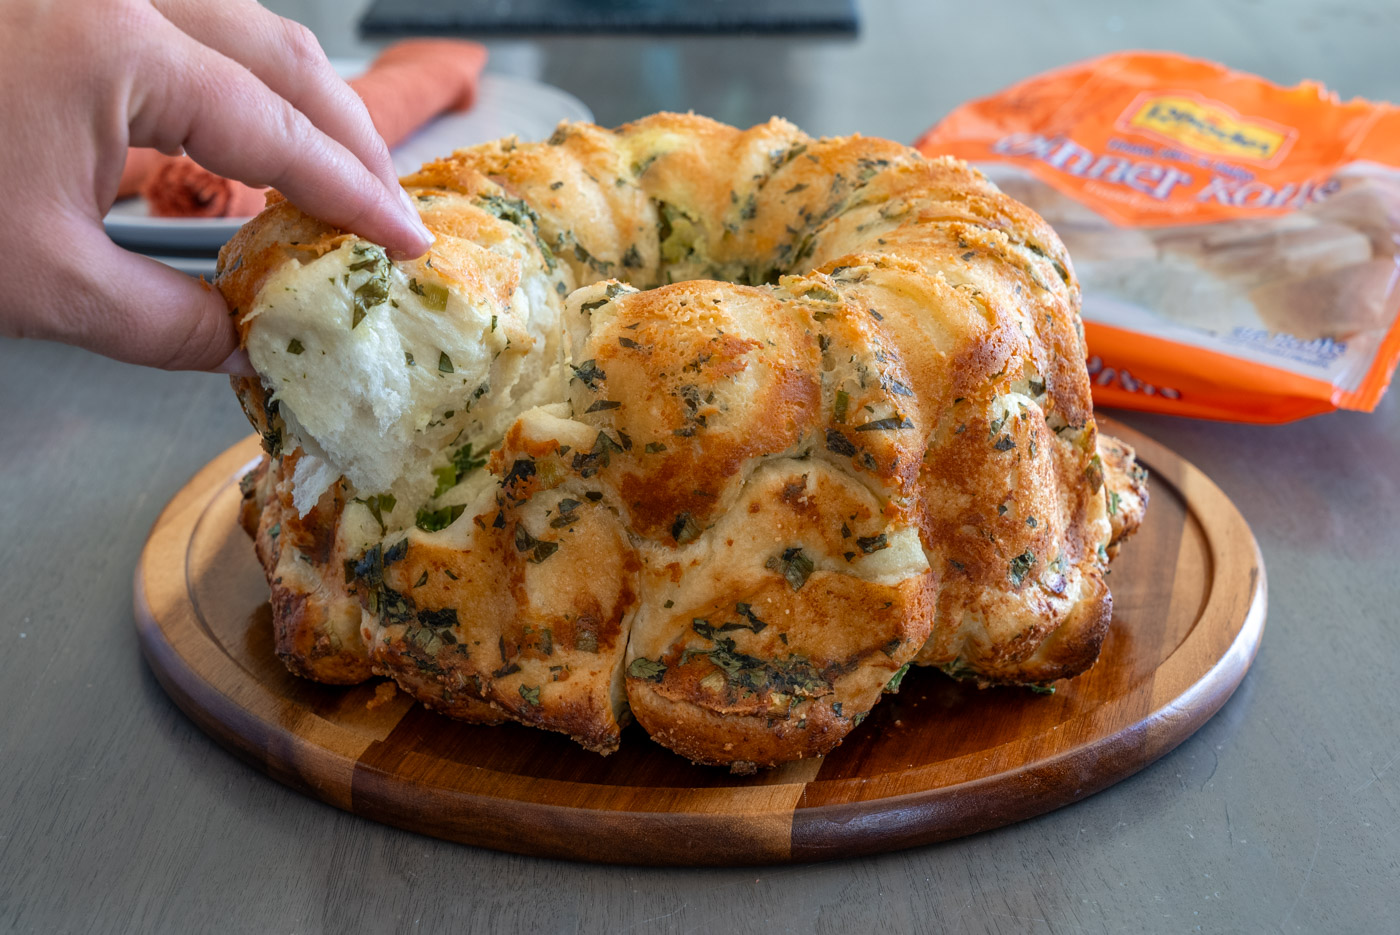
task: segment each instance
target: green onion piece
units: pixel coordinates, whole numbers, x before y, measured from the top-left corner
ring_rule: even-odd
[[[444,311],[447,307],[449,292],[445,286],[436,283],[426,282],[420,282],[419,286],[422,303],[427,309],[434,311]]]

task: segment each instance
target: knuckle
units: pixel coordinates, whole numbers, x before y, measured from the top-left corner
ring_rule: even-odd
[[[220,322],[204,308],[191,310],[169,336],[168,340],[154,366],[168,370],[200,369],[218,365],[237,345],[231,345],[229,329],[220,327]]]
[[[325,55],[313,32],[306,26],[290,19],[282,18],[279,23],[281,44],[289,58],[298,69],[307,70],[316,68],[325,61]]]

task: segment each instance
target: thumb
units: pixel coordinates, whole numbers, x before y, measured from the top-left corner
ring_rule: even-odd
[[[231,313],[219,292],[207,283],[195,279],[151,259],[128,252],[113,244],[99,228],[86,235],[86,255],[73,271],[77,279],[69,290],[46,290],[41,301],[49,306],[31,309],[29,334],[74,344],[119,360],[171,370],[217,370],[223,372],[252,373],[245,356],[238,348],[238,338]]]

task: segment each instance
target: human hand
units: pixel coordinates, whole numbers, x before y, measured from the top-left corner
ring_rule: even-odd
[[[106,235],[101,221],[113,202],[128,146],[149,146],[171,154],[181,151],[220,175],[257,185],[272,185],[305,212],[382,244],[398,257],[421,256],[432,240],[393,172],[389,154],[359,99],[335,74],[311,32],[264,9],[252,0],[3,0],[0,9],[0,124],[8,139],[0,147],[0,202],[7,206],[0,239],[6,289],[0,290],[0,334],[65,341],[117,359],[164,368],[251,373],[219,292],[153,260],[119,249]]]

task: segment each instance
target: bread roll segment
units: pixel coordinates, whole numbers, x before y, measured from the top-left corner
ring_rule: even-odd
[[[1068,255],[1048,224],[964,165],[875,139],[811,139],[781,119],[743,132],[693,115],[660,114],[614,130],[564,124],[547,144],[489,143],[427,165],[404,181],[437,241],[426,258],[395,264],[374,247],[274,203],[222,251],[218,281],[262,378],[234,384],[270,455],[264,473],[247,485],[245,514],[273,583],[279,651],[297,673],[334,682],[387,674],[430,707],[473,722],[512,720],[563,732],[597,752],[613,751],[632,716],[658,741],[694,760],[744,771],[830,751],[915,661],[982,683],[1044,683],[1079,673],[1094,662],[1112,609],[1103,574],[1112,548],[1140,522],[1147,496],[1130,451],[1096,435],[1085,368],[1078,287]],[[274,557],[265,529],[322,530],[320,538],[297,535]],[[361,605],[358,632],[345,627],[348,600]]]

